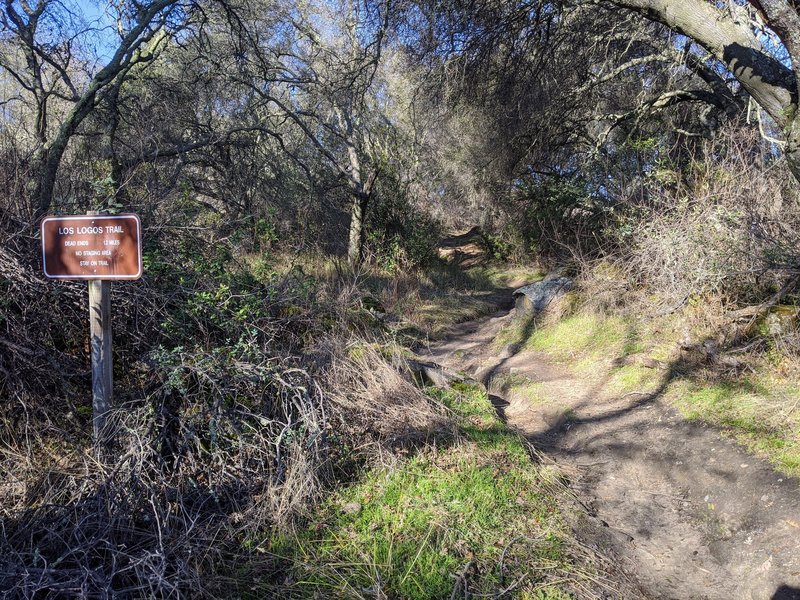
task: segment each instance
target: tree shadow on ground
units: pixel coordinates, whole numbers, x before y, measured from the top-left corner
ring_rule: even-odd
[[[391,328],[396,328],[413,351],[438,338],[451,326],[477,319],[512,307],[513,301],[509,292],[510,288],[494,279],[482,268],[464,269],[448,261],[436,259],[424,274],[402,273],[395,275],[389,273],[371,272],[362,276],[363,288],[380,302],[380,311],[385,313],[384,322]]]
[[[615,544],[627,544],[633,540],[657,542],[676,517],[665,517],[670,513],[685,514],[705,535],[703,543],[713,562],[723,565],[737,565],[743,547],[753,551],[757,546],[744,546],[748,535],[755,537],[772,524],[793,519],[800,505],[796,499],[798,481],[778,474],[763,461],[747,458],[732,440],[722,437],[720,428],[697,421],[688,421],[664,399],[672,384],[680,380],[748,387],[734,373],[721,369],[713,356],[693,351],[681,351],[673,360],[660,366],[662,371],[655,388],[640,392],[620,393],[614,391],[614,369],[575,389],[564,385],[565,398],[557,400],[568,407],[567,417],[550,422],[543,418],[523,428],[530,442],[537,448],[573,469],[574,487],[582,497],[591,498],[585,506],[590,516],[596,516],[594,500],[619,517],[620,527],[625,527]],[[521,338],[486,374],[484,382],[488,384],[507,369],[511,360],[522,352],[537,327],[531,320],[523,325]],[[621,356],[604,358],[620,362],[635,345],[635,332],[629,330]],[[783,584],[772,598],[797,598],[797,589]],[[793,550],[775,551],[776,563],[790,564]],[[764,511],[765,497],[787,499],[783,504]],[[630,486],[619,498],[608,498],[611,487]],[[741,535],[740,543],[727,543],[735,533]],[[682,569],[677,560],[670,566],[676,574]],[[624,485],[623,477],[633,477]],[[701,348],[710,338],[696,345]],[[783,540],[789,548],[792,540]],[[777,585],[776,580],[764,584]],[[632,500],[637,493],[641,498]]]
[[[792,587],[784,585],[781,585],[776,591],[771,598],[771,600],[800,600],[800,588]]]

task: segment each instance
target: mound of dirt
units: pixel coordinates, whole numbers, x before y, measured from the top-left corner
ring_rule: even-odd
[[[483,233],[480,227],[476,226],[465,232],[461,233],[456,233],[443,239],[440,243],[438,250],[439,256],[464,268],[468,268],[487,263],[488,257]]]

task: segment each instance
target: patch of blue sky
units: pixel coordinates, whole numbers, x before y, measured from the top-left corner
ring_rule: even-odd
[[[110,3],[93,0],[62,0],[64,6],[75,18],[76,22],[84,32],[81,38],[82,45],[98,62],[100,66],[104,65],[113,55],[119,41],[116,28],[115,9]]]

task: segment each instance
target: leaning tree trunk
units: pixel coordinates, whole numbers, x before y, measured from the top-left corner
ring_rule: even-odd
[[[31,204],[34,208],[35,212],[34,216],[37,221],[48,213],[52,205],[58,170],[70,140],[77,129],[94,107],[96,92],[95,88],[90,88],[90,92],[86,93],[67,116],[58,131],[55,137],[42,151],[36,167],[37,179],[32,187],[31,198]]]
[[[64,151],[63,147],[55,151],[51,148],[46,154],[44,159],[39,167],[39,175],[34,187],[33,200],[35,207],[35,216],[37,221],[48,213],[51,207],[55,188],[57,174]]]
[[[798,106],[798,71],[800,67],[800,18],[795,8],[785,0],[750,0],[750,4],[765,18],[766,24],[776,32],[792,57],[795,70],[778,60],[765,49],[759,36],[753,31],[746,7],[732,3],[722,8],[705,0],[610,0],[615,4],[635,11],[650,19],[661,23],[697,42],[719,60],[739,82],[744,89],[775,122],[786,135],[785,154],[790,171],[796,180],[800,181],[800,126]]]

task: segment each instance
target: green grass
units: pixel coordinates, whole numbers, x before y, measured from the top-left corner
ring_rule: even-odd
[[[540,330],[536,330],[527,342],[528,347],[538,350],[546,350],[564,358],[571,358],[577,354],[584,353],[594,357],[605,355],[616,350],[621,353],[624,349],[629,331],[629,323],[621,317],[604,317],[590,313],[582,313],[568,317],[552,327]]]
[[[541,404],[548,401],[542,392],[542,384],[532,380],[524,376],[512,373],[504,373],[494,377],[492,384],[493,389],[499,390],[499,394],[507,399],[514,397],[523,399],[532,405]]]
[[[478,587],[488,591],[499,586],[499,574],[496,569],[503,546],[520,530],[538,530],[552,518],[554,507],[536,491],[537,483],[533,470],[520,465],[517,454],[497,452],[496,440],[490,438],[491,463],[483,459],[482,444],[466,443],[435,458],[427,456],[415,457],[398,468],[372,472],[366,480],[341,492],[327,508],[328,526],[318,535],[307,536],[304,547],[310,551],[302,562],[323,566],[321,570],[314,569],[307,580],[310,585],[339,589],[342,582],[360,589],[370,588],[381,582],[386,592],[405,598],[440,598],[449,596],[453,586],[452,576],[472,560],[483,567]],[[558,536],[545,533],[546,542],[541,559],[562,560]],[[357,514],[344,514],[339,507],[358,501],[362,508]]]
[[[554,479],[552,471],[532,464],[526,443],[497,419],[485,392],[479,387],[462,385],[450,390],[429,390],[461,423],[459,438],[448,446],[424,450],[394,466],[371,469],[358,482],[338,490],[305,527],[293,535],[274,538],[269,551],[293,563],[294,586],[291,594],[297,597],[375,597],[379,591],[391,598],[425,599],[450,597],[459,574],[464,572],[471,594],[495,594],[515,579],[525,576],[515,592],[529,598],[569,598],[565,587],[575,569],[565,545],[568,534],[551,492]],[[562,584],[549,585],[550,579],[560,579]]]
[[[677,365],[683,375],[672,381],[667,381],[666,398],[675,404],[687,419],[704,421],[722,428],[746,447],[770,460],[778,470],[789,475],[800,476],[800,408],[796,400],[800,395],[800,389],[795,380],[779,378],[771,364],[766,359],[755,365],[755,372],[746,377],[720,374],[703,366]],[[519,344],[528,349],[547,353],[557,360],[567,362],[573,370],[585,376],[608,376],[603,392],[618,395],[636,391],[651,392],[663,383],[667,372],[638,365],[611,366],[608,361],[636,354],[645,354],[668,365],[681,357],[676,352],[676,341],[686,327],[684,316],[679,314],[656,320],[638,321],[629,316],[605,315],[585,309],[553,323],[534,324],[518,319],[500,332],[494,344],[498,349],[509,343]],[[694,330],[695,339],[703,339],[701,334]]]
[[[366,287],[379,297],[391,314],[403,323],[411,324],[428,336],[436,337],[453,324],[479,318],[493,313],[508,295],[508,288],[518,284],[540,280],[544,275],[535,269],[498,264],[474,267],[464,270],[445,261],[436,261],[424,272],[404,275],[399,279],[392,273],[371,272],[364,278]]]
[[[669,397],[687,419],[704,421],[723,427],[732,436],[752,451],[766,457],[780,471],[793,476],[800,476],[800,423],[789,412],[790,405],[788,397],[769,389],[763,382],[742,379],[738,381],[706,382],[694,382],[686,380],[674,383],[670,390]]]
[[[477,421],[484,424],[491,425],[497,421],[496,414],[490,402],[486,393],[480,385],[456,382],[449,388],[442,388],[432,387],[427,389],[426,393],[440,402],[458,417],[473,422]]]
[[[643,345],[638,339],[631,319],[615,316],[605,316],[589,312],[580,312],[553,323],[538,327],[524,319],[517,319],[500,333],[495,341],[496,346],[501,347],[509,343],[519,344],[527,349],[546,352],[561,360],[588,359],[592,361],[605,357],[617,357],[641,351]]]
[[[621,394],[637,391],[645,392],[653,390],[660,382],[664,374],[655,369],[634,365],[626,365],[612,370],[610,379],[607,388],[611,392]]]

